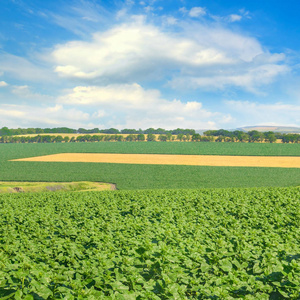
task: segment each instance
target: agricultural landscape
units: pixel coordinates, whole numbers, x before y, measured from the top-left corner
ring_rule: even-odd
[[[300,300],[300,19],[300,1],[218,0],[53,0],[0,0],[0,300],[235,300]]]
[[[222,142],[180,142],[171,140],[167,142],[140,142],[136,141],[118,142],[105,141],[97,142],[44,142],[4,143],[0,145],[1,168],[0,173],[1,246],[0,299],[300,299],[300,245],[299,241],[300,209],[300,143]],[[226,166],[230,161],[241,165]],[[201,159],[200,165],[196,165],[195,160]],[[109,191],[113,185],[118,191]]]

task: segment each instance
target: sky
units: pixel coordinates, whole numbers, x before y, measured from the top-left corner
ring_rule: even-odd
[[[300,126],[300,0],[225,0],[116,0],[112,1],[88,0],[0,0],[0,127],[18,128],[41,127],[99,128],[138,129],[156,128],[231,129],[255,125]]]

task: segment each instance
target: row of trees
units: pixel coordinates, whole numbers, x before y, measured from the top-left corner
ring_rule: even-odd
[[[170,134],[174,135],[181,134],[191,134],[189,135],[195,134],[195,130],[191,129],[182,129],[178,128],[173,130],[166,130],[162,128],[155,129],[153,128],[149,128],[145,130],[139,129],[140,130],[132,129],[127,129],[119,130],[114,128],[104,129],[95,128],[93,129],[87,129],[81,128],[77,129],[73,129],[65,127],[53,128],[44,128],[46,129],[38,128],[26,128],[10,129],[7,127],[2,127],[0,130],[0,136],[26,135],[27,134],[69,134],[94,134],[96,133],[115,134]]]
[[[140,133],[142,134],[130,134],[126,136],[125,135],[117,134],[110,135],[106,134],[100,135],[88,135],[90,134],[68,137],[70,136],[52,135],[47,135],[25,136],[0,136],[0,143],[43,143],[80,142],[94,142],[111,141],[115,142],[132,141],[140,142],[141,141],[173,141],[177,140],[184,141],[190,141],[192,136],[188,134],[186,135],[180,134],[176,136],[168,133],[167,135],[161,134],[158,136],[149,132],[147,135]]]
[[[235,141],[244,142],[268,142],[273,143],[277,141],[277,139],[281,139],[283,143],[300,143],[300,134],[294,134],[290,133],[288,134],[270,131],[266,132],[261,132],[254,130],[247,132],[237,130],[235,131],[229,131],[221,129],[222,130],[209,130],[204,132],[204,135],[209,136],[214,136],[218,138],[214,141],[221,142],[237,142]]]
[[[256,139],[245,133],[242,134],[237,137],[232,137],[220,136],[216,137],[212,136],[201,136],[200,134],[196,133],[192,135],[188,134],[184,135],[184,134],[173,135],[169,133],[157,135],[150,133],[146,134],[130,134],[126,136],[121,134],[107,135],[109,134],[101,135],[88,135],[90,134],[68,137],[70,136],[52,135],[21,136],[0,136],[0,143],[45,143],[78,142],[94,142],[111,141],[115,142],[132,141],[157,141],[166,142],[168,141],[199,142],[268,142],[272,143],[277,141],[273,139],[273,135],[265,136],[264,138]],[[282,137],[282,143],[300,143],[300,134],[284,134]]]

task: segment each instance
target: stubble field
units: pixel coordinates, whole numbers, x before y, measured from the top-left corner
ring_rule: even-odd
[[[255,167],[270,167],[293,168],[300,168],[300,157],[289,157],[283,156],[279,157],[265,156],[231,156],[209,155],[179,155],[145,154],[129,154],[77,153],[64,153],[62,154],[57,154],[34,157],[13,160],[13,161],[58,162],[81,162],[104,163],[134,164],[167,165],[182,165],[205,166]]]

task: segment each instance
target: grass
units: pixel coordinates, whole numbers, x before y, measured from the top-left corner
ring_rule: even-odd
[[[31,192],[59,192],[80,191],[95,191],[110,190],[111,188],[110,184],[106,183],[90,182],[87,181],[73,182],[26,182],[20,181],[22,182],[0,182],[0,193],[9,193],[26,192],[24,193]]]
[[[93,163],[63,163],[31,162],[12,162],[7,160],[14,159],[60,153],[75,152],[80,153],[150,153],[183,154],[264,155],[283,155],[298,156],[300,152],[300,144],[253,144],[231,143],[146,143],[128,142],[120,143],[105,142],[101,143],[47,144],[0,144],[0,181],[29,181],[52,182],[91,181],[116,183],[118,189],[137,189],[194,188],[253,187],[290,186],[300,186],[300,169],[278,168],[232,167],[173,166],[161,165],[145,165]]]

